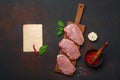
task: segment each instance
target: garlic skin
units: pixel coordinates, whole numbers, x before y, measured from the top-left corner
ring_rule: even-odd
[[[90,32],[88,35],[88,39],[91,41],[95,41],[99,38],[98,37],[97,33],[93,32]]]

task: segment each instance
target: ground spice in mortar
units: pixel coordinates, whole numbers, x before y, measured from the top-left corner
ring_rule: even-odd
[[[85,61],[86,60],[88,64],[93,65],[95,65],[99,64],[100,60],[99,58],[94,64],[91,63],[91,60],[96,53],[96,51],[91,51],[88,53],[87,54],[85,57]]]

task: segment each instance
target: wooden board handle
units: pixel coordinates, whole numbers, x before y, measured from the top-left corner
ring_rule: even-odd
[[[83,4],[79,4],[78,7],[75,19],[75,24],[79,24],[81,20],[82,15],[84,8],[85,5]]]

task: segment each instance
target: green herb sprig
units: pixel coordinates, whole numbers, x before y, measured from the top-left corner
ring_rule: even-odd
[[[64,32],[64,25],[65,25],[63,21],[59,20],[58,19],[57,26],[57,34],[56,35],[57,37],[61,36]]]
[[[48,46],[47,44],[44,45],[39,48],[39,54],[37,55],[41,55],[45,54],[46,50],[47,52]]]

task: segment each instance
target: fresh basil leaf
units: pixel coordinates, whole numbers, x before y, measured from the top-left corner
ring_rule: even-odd
[[[64,27],[64,22],[60,20],[59,19],[57,25],[63,27]]]
[[[64,22],[60,20],[58,20],[57,25],[57,32],[56,36],[58,37],[62,35],[64,32]]]
[[[39,48],[39,55],[43,55],[47,50],[48,49],[48,45],[43,45],[43,46]]]
[[[57,33],[57,37],[61,36],[63,33],[63,31],[58,31]]]
[[[64,28],[62,27],[57,27],[57,30],[60,31],[64,31]]]

